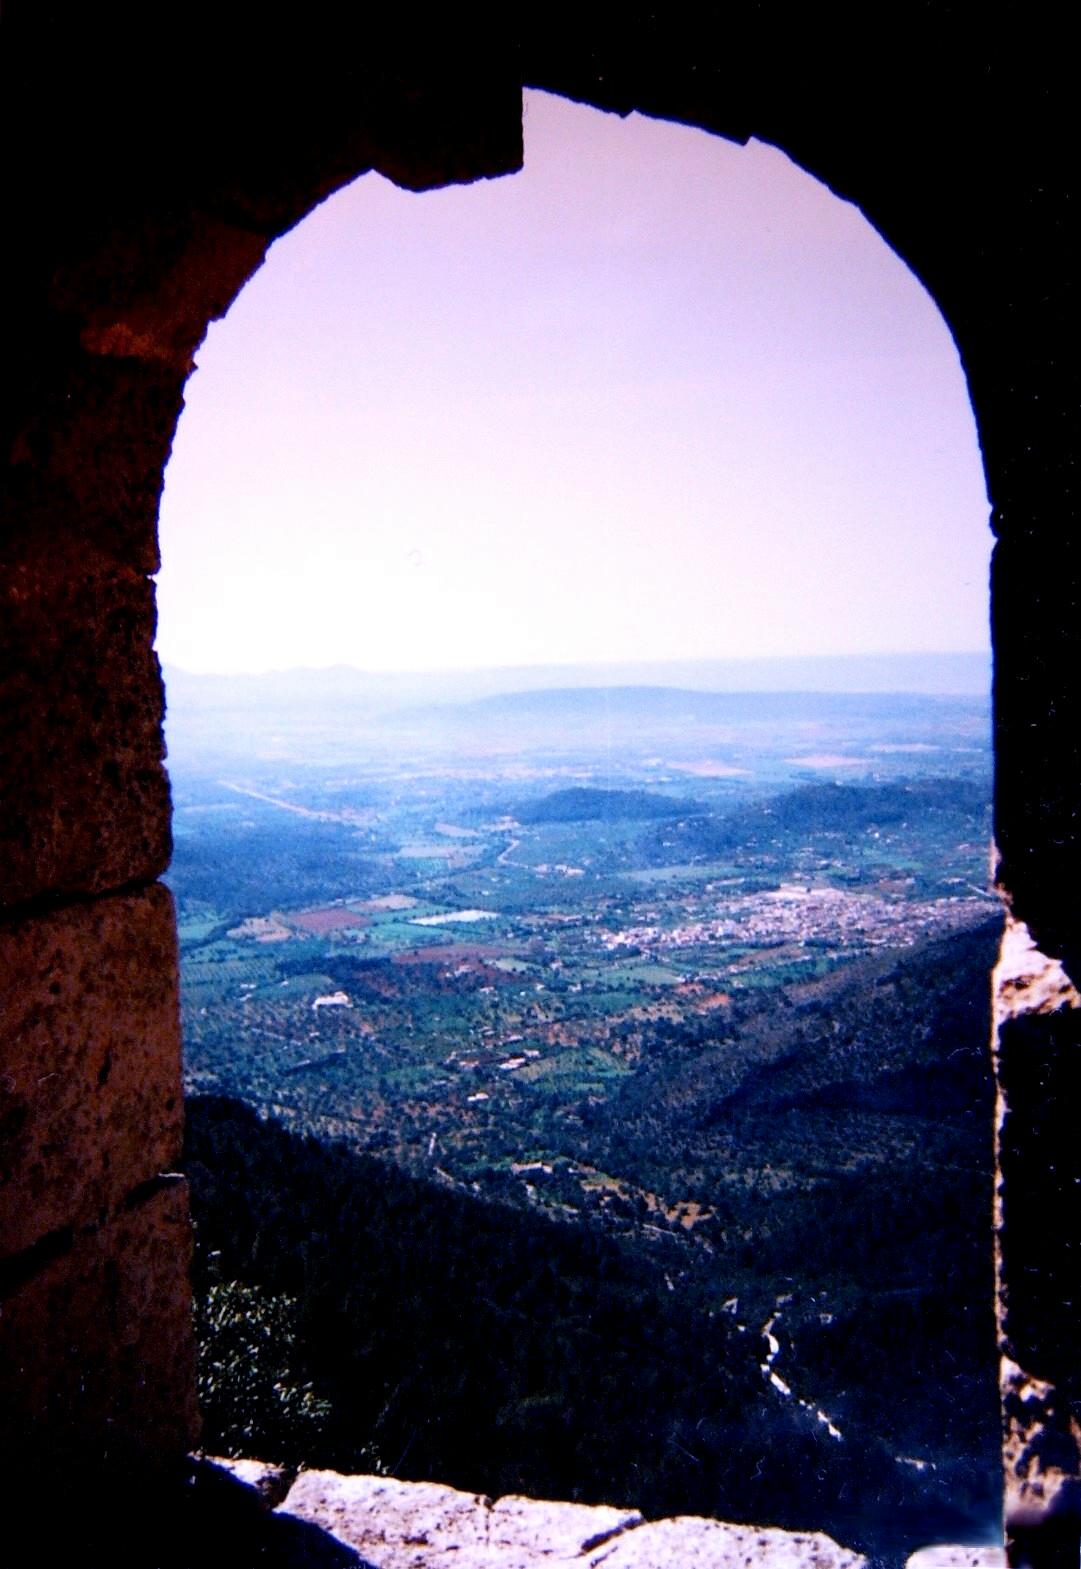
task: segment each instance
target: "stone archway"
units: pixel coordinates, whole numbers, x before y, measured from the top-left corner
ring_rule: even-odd
[[[3,1396],[9,1422],[46,1446],[84,1454],[177,1456],[194,1438],[183,1179],[174,1174],[180,1127],[174,936],[168,897],[156,883],[169,855],[168,796],[160,738],[162,692],[152,646],[156,505],[187,372],[208,320],[223,313],[272,240],[339,185],[374,167],[413,189],[509,172],[519,165],[522,82],[620,111],[638,108],[733,137],[771,140],[864,211],[927,286],[953,329],[970,382],[999,536],[994,566],[996,817],[1002,883],[1017,923],[1001,973],[1000,1079],[1004,1119],[1000,1240],[1007,1381],[1007,1497],[1022,1536],[1056,1518],[1077,1537],[1077,1372],[1068,1271],[1076,1244],[1077,1161],[1066,1109],[1077,1079],[1077,696],[1077,543],[1052,532],[1068,501],[1070,453],[1060,352],[1066,311],[1060,99],[1040,40],[985,36],[977,56],[964,22],[908,18],[885,55],[851,71],[852,30],[792,32],[789,18],[756,14],[724,30],[631,14],[617,36],[587,18],[503,37],[396,35],[393,29],[306,22],[290,37],[216,39],[204,57],[192,44],[156,58],[129,32],[120,6],[81,20],[15,16],[6,55],[9,143],[26,149],[8,184],[8,209],[20,242],[8,294],[13,389],[4,416],[8,529],[3,551],[4,823],[0,848],[4,965]],[[202,84],[201,110],[182,115],[192,81]]]

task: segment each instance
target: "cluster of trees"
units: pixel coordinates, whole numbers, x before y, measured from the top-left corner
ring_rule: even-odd
[[[652,849],[659,860],[687,857],[751,857],[780,843],[788,848],[823,835],[855,835],[871,830],[911,830],[913,846],[920,846],[925,860],[927,842],[941,832],[986,843],[990,826],[990,781],[941,777],[929,777],[906,781],[861,785],[831,783],[810,784],[777,794],[722,815],[700,814],[655,832]]]
[[[677,800],[649,791],[572,787],[547,794],[540,799],[516,806],[513,814],[523,825],[569,822],[664,819],[702,813],[703,808],[699,802]]]
[[[381,889],[386,876],[376,864],[371,845],[359,839],[356,831],[338,824],[304,819],[285,813],[270,818],[254,803],[254,815],[223,814],[221,822],[200,824],[199,833],[178,833],[167,881],[181,899],[203,903],[234,919],[280,907],[290,908]]]

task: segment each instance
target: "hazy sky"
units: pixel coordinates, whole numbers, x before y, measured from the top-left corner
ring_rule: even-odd
[[[541,94],[527,96],[525,169],[519,176],[415,196],[371,174],[335,196],[283,239],[199,352],[167,477],[162,516],[159,653],[188,670],[236,671],[346,663],[369,669],[418,669],[555,662],[987,648],[988,513],[972,418],[954,345],[930,298],[859,214],[766,145],[739,148],[689,129],[633,116],[625,121]]]

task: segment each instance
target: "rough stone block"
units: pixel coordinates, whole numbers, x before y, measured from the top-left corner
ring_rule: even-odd
[[[152,573],[158,570],[157,517],[163,477],[183,399],[184,372],[159,362],[90,355],[70,345],[60,361],[40,368],[24,421],[14,435],[6,508],[11,524],[53,541],[61,530],[137,571]]]
[[[152,880],[166,868],[171,850],[168,783],[163,764],[161,676],[153,648],[155,613],[153,585],[146,577],[64,537],[15,535],[0,552],[0,908],[42,896],[102,892],[130,882]]]
[[[969,1546],[954,1544],[941,1544],[922,1548],[910,1555],[906,1561],[905,1569],[1010,1569],[1005,1546],[986,1545],[982,1546]]]
[[[17,1432],[32,1446],[85,1456],[87,1463],[123,1458],[125,1451],[140,1458],[183,1454],[197,1436],[189,1279],[191,1240],[186,1184],[176,1178],[148,1191],[104,1226],[76,1235],[68,1249],[22,1280],[8,1278],[0,1303],[0,1428],[8,1440]]]
[[[1078,1373],[1076,1287],[1081,1270],[1081,1146],[1077,1134],[1077,1107],[1081,1091],[1081,997],[1061,962],[1041,952],[1024,923],[1009,921],[994,978],[995,1056],[999,1088],[997,1144],[998,1168],[997,1235],[1006,1520],[1015,1542],[1016,1562],[1028,1561],[1017,1544],[1026,1535],[1064,1532],[1066,1559],[1076,1564],[1081,1523],[1081,1378]],[[1033,1562],[1053,1562],[1040,1547]]]
[[[448,1551],[457,1555],[464,1564],[487,1548],[491,1499],[432,1482],[409,1483],[390,1478],[312,1470],[302,1472],[279,1508],[284,1512],[322,1527],[362,1553],[374,1555],[398,1569],[404,1548],[422,1549],[432,1564],[439,1564]]]
[[[204,211],[142,213],[136,226],[119,225],[91,251],[54,271],[50,300],[57,310],[82,322],[80,342],[90,353],[166,364],[183,371],[191,370],[193,352],[205,334],[208,322],[224,314],[244,283],[262,262],[269,242],[268,234],[232,224]]]
[[[114,896],[0,925],[0,972],[7,982],[0,996],[0,1258],[27,1249],[52,1231],[85,1226],[121,1203],[134,1188],[177,1164],[182,1134],[181,1059],[176,981],[176,937],[171,894],[160,884],[137,894]]]
[[[279,1507],[280,1514],[298,1518],[333,1534],[382,1569],[535,1569],[538,1565],[617,1569],[745,1569],[754,1564],[778,1569],[861,1569],[867,1561],[823,1534],[734,1525],[694,1516],[646,1523],[637,1510],[544,1501],[509,1495],[496,1501],[433,1483],[410,1483],[382,1477],[341,1475],[326,1471],[306,1471],[300,1475]]]
[[[661,1569],[684,1569],[692,1564],[697,1569],[821,1569],[865,1569],[868,1560],[823,1534],[733,1524],[697,1517],[680,1517],[649,1523],[616,1539],[608,1553],[601,1551],[584,1557],[590,1569]]]

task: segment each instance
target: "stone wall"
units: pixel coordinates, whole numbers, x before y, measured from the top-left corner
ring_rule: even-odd
[[[173,1173],[180,1133],[175,941],[168,895],[155,882],[169,859],[169,803],[161,740],[162,690],[153,648],[156,503],[187,376],[207,322],[224,311],[274,239],[341,184],[374,167],[413,190],[512,171],[520,160],[519,92],[524,81],[624,112],[635,106],[742,139],[753,133],[775,142],[863,210],[930,288],[957,337],[978,419],[998,542],[995,564],[997,833],[1003,890],[1024,933],[1000,971],[1001,1316],[1008,1400],[1007,1496],[1019,1529],[1017,1553],[1038,1556],[1046,1519],[1077,1540],[1078,1392],[1069,1273],[1080,1227],[1067,1098],[1077,1082],[1078,842],[1078,537],[1068,534],[1074,407],[1067,366],[1067,50],[1032,13],[1021,26],[954,8],[880,10],[872,39],[862,12],[801,13],[766,5],[739,15],[623,8],[618,26],[582,7],[571,24],[554,14],[481,35],[457,14],[435,28],[334,9],[298,12],[287,29],[206,27],[197,9],[177,17],[175,38],[153,44],[133,30],[127,8],[11,6],[4,21],[7,277],[3,302],[9,390],[0,419],[5,520],[0,556],[0,937],[4,1060],[0,1064],[0,1381],[5,1431],[91,1452],[175,1455],[194,1438],[184,1181]]]

